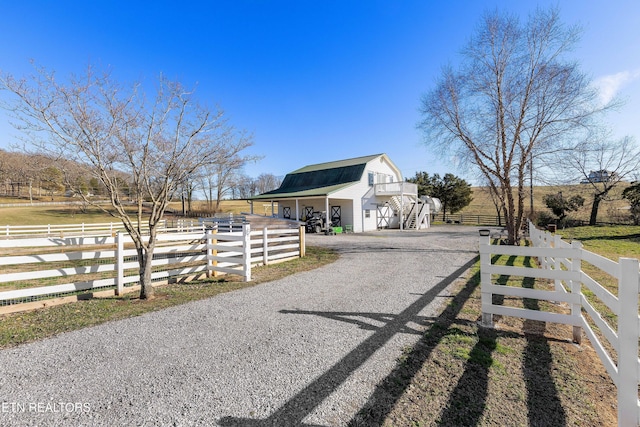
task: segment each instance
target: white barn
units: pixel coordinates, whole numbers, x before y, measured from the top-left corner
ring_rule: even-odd
[[[385,153],[306,166],[286,175],[280,188],[251,198],[252,214],[256,203],[270,204],[272,217],[304,221],[315,212],[328,212],[332,222],[346,231],[363,232],[386,228],[413,229],[429,227],[429,204],[421,201],[418,197],[416,184],[405,182],[401,172]]]

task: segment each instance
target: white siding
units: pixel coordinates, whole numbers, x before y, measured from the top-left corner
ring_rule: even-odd
[[[380,156],[367,163],[361,181],[345,189],[339,191],[331,195],[331,198],[349,199],[353,199],[353,216],[354,220],[353,229],[357,232],[377,230],[377,205],[380,201],[375,198],[373,187],[369,186],[369,173],[373,172],[375,176],[374,182],[377,183],[402,181],[402,176],[398,174],[384,156]],[[365,211],[370,210],[370,217],[365,219]]]

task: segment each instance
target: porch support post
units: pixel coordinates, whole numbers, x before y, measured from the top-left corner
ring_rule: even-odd
[[[295,201],[295,217],[296,221],[298,221],[300,220],[299,209],[299,199],[296,198]]]
[[[271,200],[271,216],[273,217],[275,215],[274,208],[274,202],[275,201]]]
[[[404,183],[401,183],[401,195],[400,206],[399,221],[400,229],[402,232],[403,228],[404,210]]]
[[[325,202],[326,220],[326,225],[328,231],[330,219],[329,204],[329,198],[327,195],[325,198]]]

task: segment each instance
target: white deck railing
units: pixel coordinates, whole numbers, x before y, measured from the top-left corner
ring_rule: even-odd
[[[418,191],[417,184],[413,183],[405,182],[391,182],[389,183],[379,183],[374,185],[374,192],[376,196],[382,196],[405,195],[412,195],[417,197]]]

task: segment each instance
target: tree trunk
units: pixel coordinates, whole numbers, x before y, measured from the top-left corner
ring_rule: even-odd
[[[596,225],[599,206],[600,200],[601,202],[602,196],[599,194],[595,194],[593,199],[590,216],[589,225],[592,226]]]
[[[507,209],[505,213],[505,218],[507,233],[507,245],[514,245],[517,239],[518,230],[517,229],[516,213],[515,204],[513,196],[513,192],[509,184],[506,188],[507,188]]]
[[[140,281],[140,299],[145,300],[150,300],[154,298],[154,293],[155,291],[152,285],[151,275],[152,271],[152,265],[153,253],[143,249],[138,251],[138,255],[142,261],[141,260],[139,269]]]
[[[502,215],[501,210],[499,206],[495,206],[496,210],[497,217],[498,221],[498,226],[502,226]]]
[[[149,241],[146,248],[137,248],[139,259],[139,267],[140,283],[141,287],[140,292],[140,299],[147,300],[153,299],[155,295],[155,290],[152,285],[152,280],[151,276],[152,270],[152,264],[156,238],[155,225],[150,225],[150,234]]]

